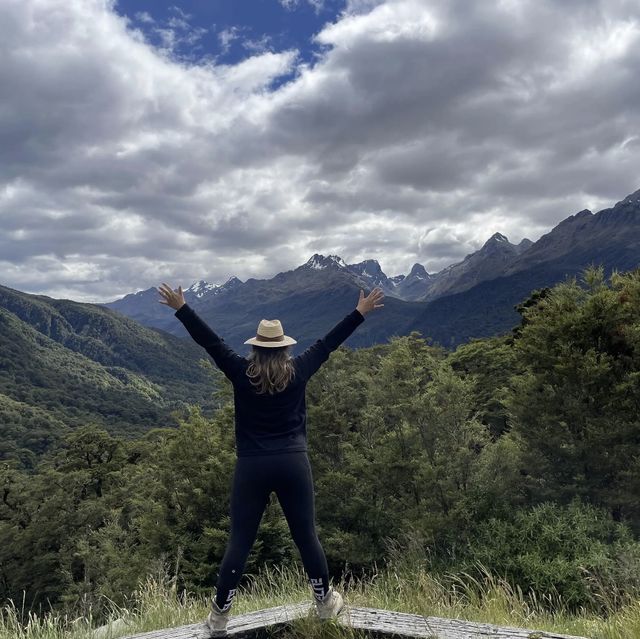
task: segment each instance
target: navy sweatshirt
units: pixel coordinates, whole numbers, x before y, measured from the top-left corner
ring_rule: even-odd
[[[301,451],[307,451],[305,390],[308,381],[330,355],[364,320],[364,316],[356,309],[348,314],[323,338],[316,341],[301,354],[293,358],[296,374],[285,390],[272,395],[257,393],[246,374],[248,360],[238,354],[202,320],[187,303],[174,313],[184,325],[194,340],[206,350],[226,377],[232,382],[234,391],[236,455],[245,456]]]

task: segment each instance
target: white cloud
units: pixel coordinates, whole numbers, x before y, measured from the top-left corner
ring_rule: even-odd
[[[141,22],[148,24],[151,24],[155,22],[153,18],[148,12],[143,11],[141,12],[136,12],[134,15],[135,18]]]
[[[268,48],[271,41],[271,37],[267,34],[263,34],[258,38],[250,39],[252,38],[245,38],[242,42],[242,46],[247,50],[253,53],[261,53],[266,52]]]
[[[229,28],[223,29],[218,33],[218,40],[222,49],[223,54],[227,53],[230,47],[231,42],[238,39],[239,35],[240,27],[234,26]]]
[[[346,16],[341,20],[328,26],[317,35],[316,39],[323,44],[329,44],[335,47],[351,47],[362,42],[370,44],[377,43],[387,43],[395,41],[432,40],[436,37],[439,25],[441,21],[433,7],[426,3],[410,1],[379,4],[366,13],[356,13]]]
[[[311,6],[314,10],[317,15],[325,8],[325,4],[324,0],[278,0],[281,6],[287,10],[292,11],[300,7],[301,3],[305,3]]]
[[[195,45],[208,33],[208,29],[200,26],[193,26],[190,22],[192,16],[173,4],[169,9],[172,14],[165,20],[161,22],[157,21],[147,12],[137,12],[134,16],[141,22],[148,25],[147,32],[154,35],[160,40],[161,44],[159,51],[162,55],[172,58],[178,61],[193,61],[196,57],[191,53],[183,54],[179,49]],[[201,48],[200,44],[193,48]],[[140,33],[143,40],[145,35]]]
[[[640,187],[639,112],[640,8],[623,0],[471,3],[447,0],[349,1],[344,14],[316,35],[325,50],[313,67],[299,61],[296,51],[274,51],[266,33],[261,42],[240,41],[252,54],[237,65],[181,60],[174,51],[204,37],[187,13],[175,6],[169,23],[153,24],[165,41],[156,49],[105,0],[4,0],[0,5],[0,87],[4,88],[0,122],[0,266],[3,284],[27,291],[86,300],[105,300],[164,281],[266,277],[304,262],[312,252],[339,253],[348,263],[375,257],[389,275],[407,271],[418,260],[432,273],[465,256],[498,230],[516,243],[525,235],[534,240],[563,218],[587,206],[597,211]],[[216,34],[223,48],[244,35],[240,24]],[[297,71],[295,78],[272,92],[273,80]]]

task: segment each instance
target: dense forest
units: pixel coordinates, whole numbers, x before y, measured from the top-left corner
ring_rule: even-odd
[[[561,596],[569,606],[597,609],[601,588],[622,595],[640,586],[640,269],[605,277],[601,268],[593,267],[552,287],[535,291],[516,308],[522,320],[509,334],[472,341],[449,352],[418,332],[390,338],[387,343],[352,351],[342,345],[310,381],[307,392],[309,451],[315,480],[318,530],[332,573],[367,574],[395,548],[418,543],[434,573],[464,569],[471,575],[482,564],[527,591]],[[154,428],[135,437],[109,432],[99,420],[67,425],[61,413],[45,425],[60,435],[37,457],[8,456],[0,464],[0,601],[14,599],[37,611],[52,608],[83,614],[90,605],[98,612],[102,594],[118,604],[146,575],[162,568],[171,573],[178,588],[204,594],[213,588],[229,532],[229,497],[235,455],[232,387],[219,371],[211,370],[215,388],[208,412],[198,404],[177,406],[164,421],[178,425]],[[291,561],[297,554],[277,499],[273,493],[245,569],[244,580],[262,565]],[[34,409],[22,414],[21,435],[42,423],[43,416]],[[2,411],[20,410],[19,404],[3,401]]]

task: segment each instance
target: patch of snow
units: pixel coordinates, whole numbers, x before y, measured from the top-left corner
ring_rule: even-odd
[[[199,280],[193,284],[186,290],[193,293],[197,298],[201,298],[206,294],[217,289],[221,288],[221,285],[215,284],[211,284],[203,280]]]
[[[326,257],[320,254],[315,254],[306,262],[305,266],[314,269],[324,269],[328,267],[332,262],[341,268],[347,268],[347,264],[340,257],[336,255],[330,255]]]
[[[343,268],[347,268],[347,264],[339,256],[335,255],[329,255],[328,257],[341,267]]]
[[[306,263],[306,267],[307,266],[313,269],[322,269],[327,267],[321,262],[322,256],[318,254],[314,254]]]

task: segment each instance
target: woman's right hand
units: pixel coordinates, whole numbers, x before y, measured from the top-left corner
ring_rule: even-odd
[[[164,300],[158,300],[159,303],[167,305],[176,310],[179,310],[185,303],[185,301],[181,285],[175,291],[167,284],[163,282],[161,286],[157,288],[158,292],[163,296]]]
[[[360,297],[356,309],[364,316],[369,312],[377,308],[384,307],[384,304],[378,304],[384,297],[381,287],[375,287],[367,297],[365,298],[363,289],[360,289]]]

